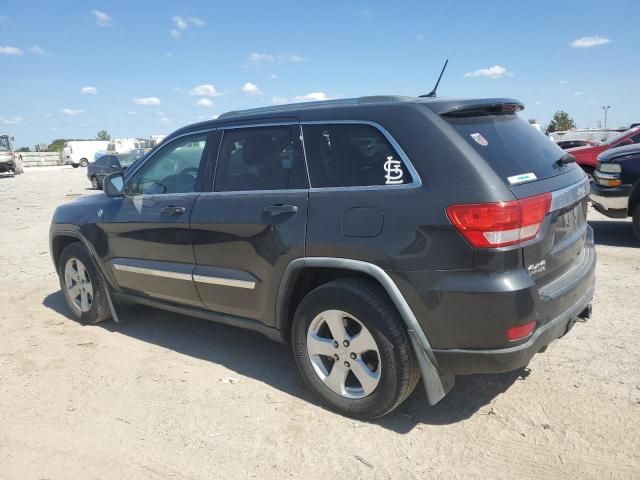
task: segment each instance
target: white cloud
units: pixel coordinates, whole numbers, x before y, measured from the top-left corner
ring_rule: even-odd
[[[275,96],[271,99],[271,103],[275,105],[285,104],[288,103],[288,99],[284,97],[279,96]]]
[[[170,19],[175,23],[174,28],[169,30],[170,35],[177,39],[181,38],[183,32],[188,28],[190,24],[199,27],[203,27],[206,23],[205,21],[197,17],[191,17],[185,18],[181,16],[176,15]]]
[[[150,106],[160,105],[161,101],[158,97],[144,97],[142,98],[134,98],[132,99],[133,103],[137,105]]]
[[[194,96],[199,96],[210,97],[217,96],[221,95],[212,84],[204,84],[192,88],[189,92],[189,95]]]
[[[51,56],[39,46],[37,45],[35,45],[31,47],[30,46],[29,51],[32,53],[43,56]]]
[[[536,100],[535,103],[536,105],[540,105],[543,103],[539,100]]]
[[[189,17],[188,20],[190,23],[198,27],[202,27],[207,24],[206,23],[205,21],[197,17]]]
[[[250,95],[258,95],[262,94],[262,91],[258,88],[259,87],[251,82],[247,82],[242,86],[242,90],[245,94]]]
[[[482,77],[487,77],[493,79],[499,78],[503,76],[512,76],[512,73],[506,70],[506,68],[499,65],[495,65],[491,67],[479,69],[472,72],[469,72],[464,75],[465,78]]]
[[[212,108],[215,106],[214,105],[213,101],[207,98],[200,98],[195,104],[196,106],[204,108]]]
[[[0,122],[4,124],[11,125],[19,125],[24,123],[24,121],[23,117],[17,116],[13,116],[15,117],[5,118],[0,117]]]
[[[311,101],[319,101],[328,100],[331,98],[324,92],[312,92],[307,94],[299,96],[294,97],[295,102],[296,101],[302,102]]]
[[[86,95],[94,95],[98,93],[96,87],[92,86],[87,86],[80,89],[80,93]]]
[[[0,46],[0,55],[19,55],[24,54],[22,50],[18,48],[10,46]]]
[[[271,74],[269,77],[270,79],[274,79],[274,80],[278,78],[279,77],[275,74]]]
[[[271,63],[275,62],[282,63],[297,63],[306,61],[307,59],[301,55],[289,53],[281,53],[277,54],[252,52],[249,56],[248,59],[249,64],[254,65],[259,65],[263,63]]]
[[[612,41],[607,37],[602,37],[598,35],[593,36],[587,36],[579,38],[571,42],[570,46],[574,48],[589,48],[604,45],[609,43]]]
[[[559,83],[563,85],[567,84],[570,82],[567,80],[560,80],[560,82]]]
[[[127,114],[130,115],[135,115],[138,113],[135,111],[128,111]]]
[[[174,58],[174,54],[171,52],[167,51],[165,54],[165,57],[168,58]]]
[[[168,117],[164,116],[162,117],[161,117],[157,120],[160,121],[162,123],[166,124],[170,123],[170,119]]]
[[[92,12],[96,19],[97,24],[100,26],[110,26],[112,22],[112,17],[106,13],[98,10],[93,10]]]
[[[60,111],[64,114],[67,115],[76,115],[84,113],[84,110],[82,109],[78,109],[64,108]]]
[[[584,95],[584,92],[580,91],[575,91],[574,94],[574,96],[580,96]]]

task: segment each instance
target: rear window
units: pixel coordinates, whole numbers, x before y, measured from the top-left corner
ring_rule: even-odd
[[[562,173],[562,168],[556,163],[565,153],[554,142],[517,115],[489,115],[480,117],[446,118],[457,131],[488,164],[497,174],[505,179],[510,184],[516,184],[537,179],[547,178]]]

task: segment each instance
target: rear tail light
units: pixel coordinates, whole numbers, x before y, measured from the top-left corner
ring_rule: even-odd
[[[472,246],[478,248],[490,248],[501,247],[520,243],[536,237],[549,210],[552,197],[550,193],[535,196],[513,201],[492,203],[451,205],[447,209],[447,214],[451,222]]]
[[[536,325],[536,321],[532,321],[527,323],[509,328],[506,334],[507,340],[511,341],[515,341],[523,339],[531,335],[534,330]]]

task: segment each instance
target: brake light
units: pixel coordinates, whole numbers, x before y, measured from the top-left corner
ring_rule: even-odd
[[[532,334],[535,328],[536,322],[532,321],[525,324],[520,325],[508,328],[506,335],[508,341],[515,341],[520,340],[527,337]]]
[[[544,220],[550,208],[552,196],[550,193],[513,201],[492,203],[451,205],[447,209],[447,214],[451,222],[472,246],[478,248],[491,248],[507,246],[523,242],[536,237]]]

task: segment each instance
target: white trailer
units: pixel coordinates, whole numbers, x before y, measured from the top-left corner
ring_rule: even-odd
[[[64,144],[63,154],[63,160],[65,164],[70,164],[75,168],[81,166],[85,167],[90,163],[94,161],[96,152],[108,149],[109,141],[86,140],[86,141],[79,140],[77,141],[70,141]]]

